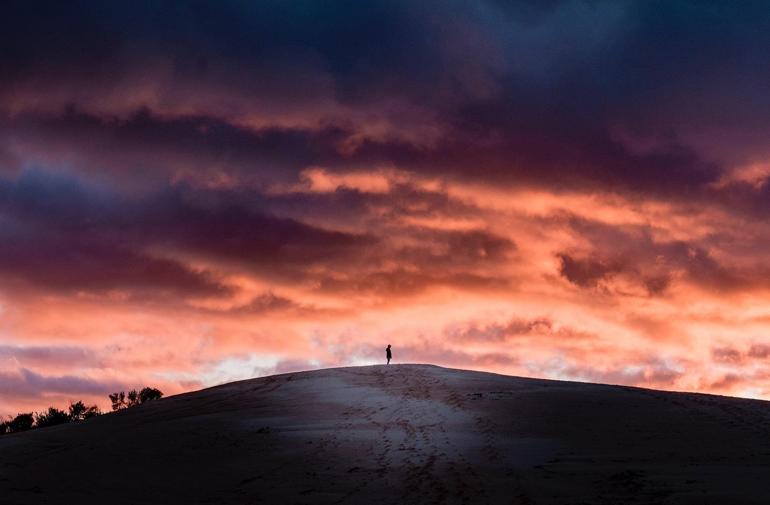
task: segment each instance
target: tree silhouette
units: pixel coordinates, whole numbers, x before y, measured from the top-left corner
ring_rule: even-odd
[[[139,402],[144,403],[148,401],[162,398],[163,394],[160,390],[155,388],[145,387],[140,391],[139,396]]]
[[[127,407],[126,402],[126,397],[125,392],[121,391],[122,392],[118,392],[108,395],[112,403],[112,410],[116,411],[124,409]]]
[[[69,423],[71,419],[68,413],[63,410],[58,409],[54,407],[49,407],[48,411],[35,414],[35,425],[40,428],[45,427]]]
[[[32,413],[21,413],[7,423],[8,429],[9,432],[14,433],[25,431],[33,428],[34,418]]]
[[[101,413],[100,409],[95,405],[90,406],[86,406],[82,401],[71,403],[69,410],[69,416],[72,421],[78,421],[88,419],[100,415]]]
[[[129,407],[134,406],[140,404],[139,398],[139,394],[135,389],[130,391],[129,391],[127,395],[127,406]]]
[[[81,401],[77,401],[70,404],[68,412],[54,407],[49,407],[47,411],[35,413],[22,413],[4,422],[0,422],[0,435],[25,431],[34,428],[42,428],[91,418],[101,414],[99,407],[95,405],[87,406]]]
[[[122,391],[108,395],[112,403],[112,410],[115,411],[142,404],[148,401],[159,399],[163,397],[163,393],[159,389],[155,388],[146,387],[139,391],[135,389],[128,392],[128,394]]]

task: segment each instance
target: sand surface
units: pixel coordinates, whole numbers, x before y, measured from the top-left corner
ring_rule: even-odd
[[[529,379],[421,365],[392,365],[332,369],[283,375],[238,382],[168,398],[89,421],[0,437],[0,504],[108,503],[113,504],[454,504],[473,503],[528,504],[770,504],[770,402],[612,386]]]

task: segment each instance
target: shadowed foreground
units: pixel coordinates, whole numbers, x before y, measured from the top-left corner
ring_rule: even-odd
[[[0,501],[5,505],[104,501],[113,504],[210,504],[457,503],[550,504],[766,504],[770,498],[770,402],[609,386],[529,379],[419,365],[390,365],[319,370],[243,381],[165,399],[80,423],[0,437]]]

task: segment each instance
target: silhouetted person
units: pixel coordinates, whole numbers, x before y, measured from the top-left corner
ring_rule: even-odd
[[[388,365],[392,358],[391,347],[391,345],[389,344],[386,349],[386,353],[387,363]]]

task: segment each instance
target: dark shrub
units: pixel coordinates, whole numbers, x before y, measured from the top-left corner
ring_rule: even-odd
[[[145,403],[146,401],[155,400],[162,398],[163,394],[161,391],[155,388],[145,387],[140,391],[139,396],[139,403]]]
[[[112,403],[112,410],[115,411],[142,404],[147,401],[154,400],[162,398],[163,394],[160,390],[155,388],[145,387],[139,392],[135,389],[128,392],[128,394],[122,391],[108,395]]]
[[[35,421],[36,427],[42,428],[62,424],[69,423],[71,419],[68,413],[62,410],[51,407],[50,406],[47,412],[39,413],[35,414]]]
[[[79,402],[74,402],[70,404],[69,409],[69,415],[72,421],[82,420],[85,412],[87,408],[82,401],[77,401]]]
[[[72,421],[78,421],[94,417],[101,414],[100,409],[95,405],[88,407],[81,401],[77,401],[79,402],[72,403],[69,408],[69,416]]]
[[[115,411],[123,409],[127,407],[126,402],[126,397],[125,392],[121,391],[122,392],[118,392],[108,395],[112,403],[112,410]]]
[[[32,413],[21,413],[7,423],[8,431],[12,433],[15,433],[28,430],[32,427],[34,422],[34,418]]]
[[[5,434],[8,430],[8,422],[3,422],[1,423],[0,424],[0,435],[1,435]]]
[[[99,407],[95,405],[91,405],[93,406],[88,407],[83,415],[83,419],[88,419],[101,415],[102,413]]]
[[[129,391],[127,395],[127,401],[126,403],[128,407],[134,406],[139,404],[139,394],[135,389],[130,391]]]

